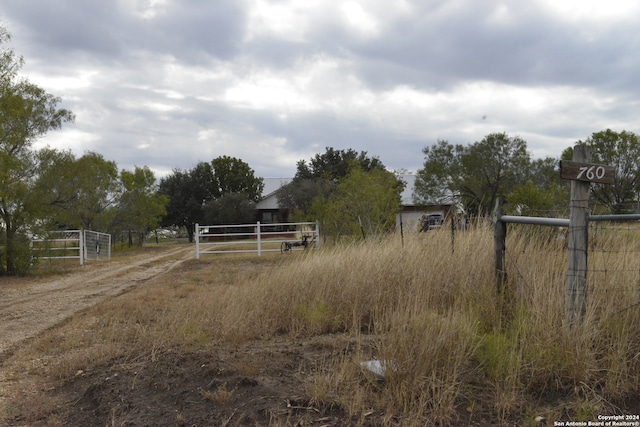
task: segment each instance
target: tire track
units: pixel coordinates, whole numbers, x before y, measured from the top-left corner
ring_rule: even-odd
[[[122,261],[108,261],[104,263],[84,265],[82,271],[49,281],[39,281],[31,285],[4,289],[0,285],[0,362],[9,351],[23,341],[33,337],[70,317],[74,314],[106,299],[120,294],[132,287],[150,279],[164,274],[183,262],[194,257],[194,248],[190,246],[181,246],[177,248],[171,246],[159,253],[136,255]]]

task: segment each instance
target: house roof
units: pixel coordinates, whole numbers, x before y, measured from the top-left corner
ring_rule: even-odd
[[[277,197],[277,191],[284,186],[290,183],[293,178],[263,178],[263,182],[264,186],[262,194],[261,199],[256,205],[257,210],[266,210],[279,209]]]
[[[266,198],[274,194],[277,190],[286,185],[290,183],[294,178],[263,178],[264,187],[262,193],[262,199]]]

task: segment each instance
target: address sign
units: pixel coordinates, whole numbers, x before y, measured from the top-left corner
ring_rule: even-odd
[[[610,166],[562,160],[560,163],[561,178],[564,179],[590,182],[608,184],[614,184],[615,168]]]

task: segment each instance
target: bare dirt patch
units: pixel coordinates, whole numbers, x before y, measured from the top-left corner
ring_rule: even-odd
[[[304,381],[320,363],[319,357],[329,351],[339,352],[344,337],[326,336],[298,341],[287,338],[250,342],[235,347],[213,348],[192,352],[165,352],[154,363],[137,363],[126,360],[115,360],[111,366],[80,374],[55,392],[67,399],[65,422],[69,425],[98,426],[110,425],[123,426],[246,426],[288,425],[332,426],[349,424],[340,410],[324,406],[319,402],[312,402],[306,397]]]

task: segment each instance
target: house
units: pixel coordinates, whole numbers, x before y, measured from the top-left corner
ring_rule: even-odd
[[[287,211],[279,208],[277,196],[277,191],[284,186],[290,183],[294,178],[263,178],[264,186],[261,199],[256,205],[258,221],[262,224],[275,224],[287,222]]]
[[[401,195],[401,202],[402,208],[396,219],[396,226],[399,231],[402,227],[403,232],[418,232],[422,230],[423,226],[423,218],[429,218],[433,224],[430,226],[438,226],[445,222],[451,215],[454,211],[455,207],[453,203],[449,204],[423,206],[415,204],[413,197],[416,175],[410,174],[404,174],[399,177],[406,183],[405,188]],[[277,196],[277,191],[284,186],[290,183],[294,179],[290,178],[263,178],[264,187],[262,198],[256,205],[258,220],[263,224],[275,224],[288,222],[288,211],[279,208]]]

